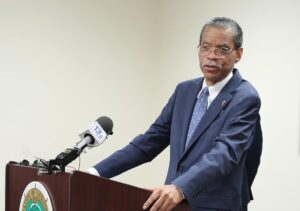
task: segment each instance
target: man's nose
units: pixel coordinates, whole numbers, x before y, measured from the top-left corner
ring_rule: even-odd
[[[210,59],[216,59],[219,57],[215,54],[215,50],[217,49],[210,49],[212,50],[208,53],[207,58]]]

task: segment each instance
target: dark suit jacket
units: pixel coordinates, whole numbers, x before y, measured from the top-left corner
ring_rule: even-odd
[[[176,184],[183,192],[188,203],[195,209],[207,208],[231,210],[238,210],[240,206],[245,206],[252,199],[251,186],[259,166],[262,147],[262,138],[259,111],[261,103],[258,94],[251,84],[242,78],[239,72],[235,69],[232,77],[212,103],[201,120],[188,145],[185,149],[185,144],[188,128],[195,103],[203,82],[203,78],[194,79],[179,84],[158,118],[144,134],[138,136],[128,145],[115,153],[95,166],[101,176],[110,178],[138,165],[150,161],[170,144],[170,160],[168,172],[165,184]]]

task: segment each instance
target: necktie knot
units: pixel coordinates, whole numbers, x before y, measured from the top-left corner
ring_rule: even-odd
[[[208,87],[207,87],[203,88],[203,89],[199,97],[200,99],[202,95],[204,98],[205,96],[206,100],[207,100],[209,93]]]

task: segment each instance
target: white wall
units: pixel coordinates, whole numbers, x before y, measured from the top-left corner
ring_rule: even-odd
[[[250,204],[250,211],[279,210],[299,211],[300,205],[296,198],[300,195],[299,144],[299,67],[297,59],[299,48],[300,24],[298,10],[300,3],[291,0],[283,1],[235,0],[223,1],[178,0],[144,1],[137,0],[65,1],[8,1],[0,0],[0,92],[1,100],[0,113],[1,143],[0,162],[1,178],[0,207],[4,207],[5,165],[10,160],[20,161],[25,158],[32,162],[35,156],[47,159],[53,158],[65,148],[73,146],[78,139],[77,135],[89,126],[91,122],[101,115],[109,115],[115,122],[114,135],[102,146],[91,150],[81,157],[81,169],[87,168],[127,143],[136,135],[143,132],[157,116],[178,82],[201,75],[198,66],[196,47],[201,26],[214,16],[228,16],[238,21],[244,29],[244,57],[237,66],[245,77],[257,87],[262,99],[262,122],[265,141],[261,167],[254,185],[255,201]],[[165,152],[151,163],[125,173],[114,179],[142,187],[151,187],[163,184],[169,154]]]
[[[0,150],[1,172],[0,210],[4,210],[5,165],[11,160],[20,161],[25,158],[32,162],[35,156],[47,159],[52,159],[66,148],[74,146],[79,139],[78,135],[90,125],[94,120],[102,115],[109,115],[115,123],[114,129],[115,133],[103,146],[93,149],[81,156],[81,169],[86,169],[117,149],[126,144],[136,135],[144,131],[160,111],[163,104],[157,103],[154,99],[160,89],[155,82],[159,70],[156,63],[157,57],[154,53],[158,36],[156,32],[157,23],[156,19],[157,7],[155,1],[141,1],[137,0],[123,1],[110,0],[104,1],[0,1],[0,93],[1,99],[0,110],[1,146]],[[131,176],[130,172],[124,180],[137,185],[148,184],[142,181],[135,183],[137,175]],[[160,184],[164,183],[162,179],[158,182],[154,174],[153,181]],[[74,162],[74,166],[78,167],[78,162]],[[142,174],[141,170],[137,171]]]

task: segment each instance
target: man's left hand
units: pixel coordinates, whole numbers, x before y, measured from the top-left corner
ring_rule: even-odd
[[[175,185],[171,184],[172,185],[164,185],[159,187],[152,190],[153,192],[144,204],[142,209],[148,209],[151,205],[151,207],[150,211],[167,211],[171,210],[183,200],[183,196],[181,192]]]

